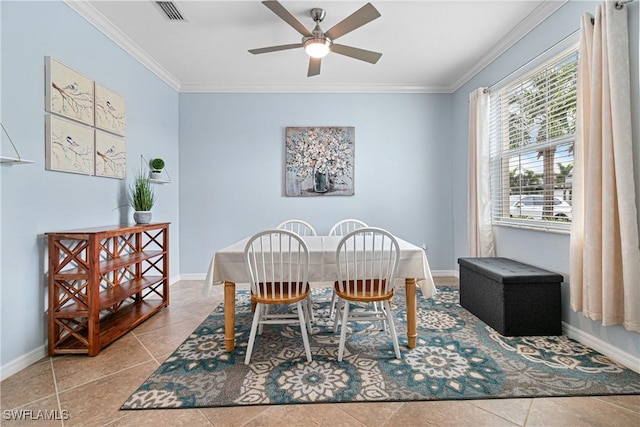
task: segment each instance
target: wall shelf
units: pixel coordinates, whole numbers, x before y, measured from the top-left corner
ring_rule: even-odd
[[[20,164],[35,163],[34,161],[23,159],[19,157],[12,157],[0,156],[0,163],[16,164]]]
[[[154,183],[162,184],[166,183],[170,183],[172,182],[171,180],[153,179],[149,179],[149,182]]]
[[[4,125],[0,121],[0,126],[2,130],[9,140],[16,154],[16,157],[0,156],[0,163],[13,164],[21,164],[34,163],[34,161],[22,159],[14,143]]]
[[[161,171],[161,178],[151,178],[151,175],[149,175],[149,182],[159,184],[172,183],[172,179],[166,167]],[[148,168],[149,163],[145,157],[141,154],[141,168],[144,168],[144,164]],[[166,179],[165,177],[166,174]]]

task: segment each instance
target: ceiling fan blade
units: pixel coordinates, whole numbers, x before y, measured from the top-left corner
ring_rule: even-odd
[[[358,48],[353,47],[334,43],[331,46],[331,51],[340,54],[356,59],[374,64],[379,60],[382,55],[382,53],[375,52]]]
[[[310,57],[308,72],[307,78],[308,77],[314,76],[320,74],[321,62],[321,58],[316,58]]]
[[[381,16],[377,9],[370,3],[368,3],[324,33],[329,39],[334,40],[364,25]]]
[[[299,48],[303,47],[302,43],[297,43],[295,44],[280,45],[274,46],[254,49],[250,49],[249,52],[253,54],[259,54],[273,52],[290,49]]]
[[[313,37],[312,33],[301,23],[286,9],[276,0],[269,0],[267,1],[263,1],[262,3],[271,10],[283,20],[296,30],[302,35],[308,37]]]

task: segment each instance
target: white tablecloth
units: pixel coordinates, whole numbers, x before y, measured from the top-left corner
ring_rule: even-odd
[[[205,279],[203,291],[204,295],[209,295],[214,285],[222,284],[226,281],[237,283],[248,283],[249,279],[244,260],[244,250],[248,237],[216,252],[213,256]],[[306,236],[302,238],[308,246],[310,257],[309,282],[316,282],[335,281],[337,277],[336,260],[336,250],[341,236]],[[430,298],[436,293],[436,289],[425,252],[419,247],[396,237],[399,244],[400,252],[400,261],[398,267],[397,278],[403,279],[410,278],[415,278],[424,298]]]

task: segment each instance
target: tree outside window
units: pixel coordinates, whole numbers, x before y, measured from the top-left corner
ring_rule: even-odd
[[[492,196],[494,200],[494,221],[545,222],[569,222],[571,217],[566,207],[570,210],[573,162],[573,149],[575,138],[577,67],[577,52],[573,51],[568,55],[545,64],[528,75],[491,95],[490,107],[492,116],[490,127],[492,150]],[[536,194],[542,202],[538,212],[529,212],[525,214],[513,207],[523,197]]]

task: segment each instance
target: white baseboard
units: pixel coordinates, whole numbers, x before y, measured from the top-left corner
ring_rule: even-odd
[[[432,270],[432,277],[455,277],[459,278],[459,274],[457,270]]]
[[[45,344],[22,356],[10,362],[5,365],[0,367],[0,381],[2,381],[47,356],[46,348],[46,344]]]
[[[170,286],[176,283],[181,280],[185,280],[183,279],[182,279],[181,275],[177,275],[169,278],[169,282]]]
[[[193,273],[191,274],[182,274],[179,276],[179,280],[205,280],[207,274],[203,273]]]
[[[562,322],[563,333],[569,337],[601,353],[616,362],[636,372],[640,373],[640,358],[619,349],[613,346],[597,337],[587,333],[564,322]]]

